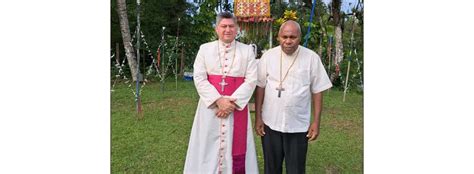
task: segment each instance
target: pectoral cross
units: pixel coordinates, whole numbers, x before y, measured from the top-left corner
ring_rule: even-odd
[[[218,84],[222,87],[221,88],[222,93],[224,91],[224,87],[229,84],[225,82],[225,78],[222,78],[222,81]]]
[[[286,89],[282,88],[281,84],[280,83],[279,87],[276,88],[277,91],[278,89],[278,95],[279,99],[281,95],[281,91],[283,91]]]

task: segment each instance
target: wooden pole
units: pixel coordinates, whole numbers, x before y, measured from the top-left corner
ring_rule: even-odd
[[[350,43],[351,49],[349,53],[348,67],[347,70],[344,90],[343,101],[344,102],[345,102],[345,98],[347,90],[349,74],[350,74],[350,66],[352,57],[352,50],[354,46],[353,47],[354,37],[354,31],[356,22],[355,13],[354,11],[352,18],[354,20],[352,24],[351,36]]]
[[[164,33],[166,27],[162,27],[161,36],[162,39],[161,40],[163,44],[160,44],[160,46],[162,46],[160,50],[159,48],[160,55],[159,53],[160,57],[159,57],[161,60],[161,53],[163,56],[163,61],[158,61],[158,64],[163,64],[157,68],[161,69],[160,70],[160,86],[161,92],[164,92],[165,82],[166,75],[167,69],[168,68],[166,64],[165,65],[166,56],[165,51],[167,51],[164,46],[164,43],[166,43]],[[163,63],[160,63],[161,62]]]
[[[119,67],[121,66],[119,58],[119,52],[120,54],[119,47],[119,43],[116,43],[116,58],[115,56],[116,66],[114,67]],[[111,90],[113,93],[115,85],[117,81],[120,77],[121,73],[119,72],[121,72],[119,68],[118,72],[118,76],[116,73],[115,75],[115,79],[112,85],[112,88]]]
[[[116,43],[116,64],[119,64],[120,67],[120,58],[119,53],[121,52],[119,50],[120,46],[119,48],[119,43]]]
[[[184,45],[181,49],[181,57],[180,72],[180,73],[181,78],[184,74]]]
[[[272,43],[273,41],[272,40],[273,36],[272,29],[273,31],[272,24],[270,21],[270,30],[269,34],[270,32],[269,37],[269,48],[272,48]]]
[[[136,78],[136,103],[137,113],[138,119],[143,119],[143,115],[142,110],[140,92],[140,69],[139,71],[140,65],[140,23],[140,0],[137,0],[137,30],[136,28],[137,34],[137,63]]]
[[[331,64],[332,48],[332,36],[330,36],[329,39],[327,52],[328,58],[328,72],[330,75]]]
[[[175,73],[174,71],[175,77],[175,91],[177,91],[178,86],[177,82],[178,70],[178,57],[176,57],[175,66]],[[180,18],[178,18],[177,36],[176,39],[176,48],[175,46],[176,51],[176,55],[177,55],[179,48],[179,30]]]
[[[318,51],[318,55],[322,58],[322,52],[323,46],[322,48],[323,42],[322,38],[324,38],[324,36],[320,38],[319,43]]]
[[[144,75],[143,76],[145,75],[146,69],[146,59],[145,61],[146,57],[146,53],[144,48],[143,51],[143,62],[142,60],[143,65],[142,68],[143,66],[143,71],[142,71]],[[143,77],[144,79],[146,78],[144,77]]]
[[[348,81],[350,69],[351,62],[349,59],[348,66],[346,75],[345,84],[343,98],[343,102],[345,102],[346,93],[347,91]]]

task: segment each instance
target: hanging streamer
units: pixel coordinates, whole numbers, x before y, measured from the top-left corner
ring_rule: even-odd
[[[304,46],[307,47],[309,36],[310,38],[310,34],[312,21],[314,14],[314,9],[316,5],[316,0],[314,0],[312,5],[311,16],[310,14],[310,19],[307,31],[305,38]]]

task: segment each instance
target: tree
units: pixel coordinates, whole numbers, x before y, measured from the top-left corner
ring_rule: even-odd
[[[343,53],[342,30],[341,25],[341,21],[342,21],[340,9],[341,9],[341,0],[333,0],[331,5],[333,20],[333,24],[335,28],[335,55],[334,59],[335,61],[334,63],[336,67],[336,70],[334,74],[331,74],[331,78],[330,76],[332,82],[339,77],[339,65],[340,63],[343,59],[344,54]]]
[[[133,81],[136,81],[138,72],[136,58],[135,52],[133,46],[131,42],[131,36],[129,26],[127,11],[126,4],[125,0],[117,0],[117,12],[119,16],[120,26],[123,43],[125,50],[127,59],[131,72],[131,74]]]

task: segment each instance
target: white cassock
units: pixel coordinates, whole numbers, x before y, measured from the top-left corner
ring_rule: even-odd
[[[257,64],[255,58],[255,54],[251,46],[235,41],[230,44],[225,44],[219,40],[201,45],[194,63],[194,71],[193,75],[195,86],[200,97],[197,108],[193,124],[188,147],[184,169],[184,174],[214,174],[220,171],[225,174],[232,174],[232,152],[233,114],[223,119],[217,117],[215,109],[218,107],[213,103],[221,96],[215,87],[210,84],[207,78],[207,74],[216,75],[222,75],[225,71],[228,76],[239,77],[245,77],[245,81],[230,97],[236,99],[235,104],[239,107],[236,109],[241,110],[246,106],[252,95],[257,83]],[[247,174],[251,174],[258,173],[258,169],[253,132],[251,124],[250,113],[248,113],[246,153],[245,158],[245,170]],[[234,59],[234,50],[236,50]],[[218,48],[220,53],[218,55]]]

